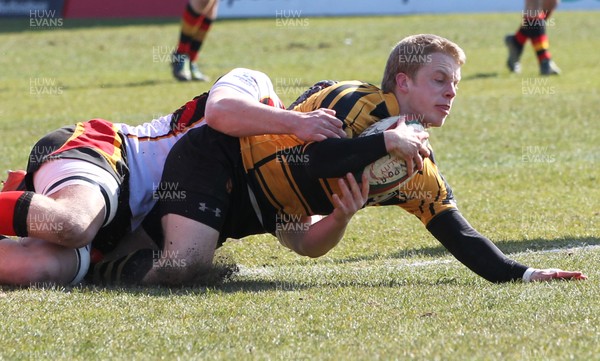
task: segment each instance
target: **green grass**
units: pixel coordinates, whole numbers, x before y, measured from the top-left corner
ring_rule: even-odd
[[[0,290],[0,359],[222,359],[373,360],[408,359],[431,360],[598,360],[600,252],[595,246],[600,245],[600,169],[600,129],[598,125],[600,76],[596,13],[557,12],[554,26],[548,29],[554,58],[565,73],[557,78],[539,78],[532,49],[528,44],[523,59],[524,74],[514,75],[506,72],[503,36],[517,28],[520,14],[507,14],[310,19],[305,27],[277,27],[275,20],[217,21],[202,52],[202,70],[215,77],[239,65],[268,72],[285,102],[289,104],[304,88],[321,79],[360,79],[378,84],[389,49],[404,35],[421,32],[437,33],[452,39],[465,49],[468,59],[453,112],[444,128],[433,130],[431,138],[442,171],[454,189],[460,208],[473,225],[514,259],[532,266],[583,270],[590,278],[584,282],[491,285],[456,262],[412,217],[395,208],[372,208],[358,212],[341,244],[324,257],[312,261],[285,250],[270,235],[228,241],[220,252],[240,265],[240,273],[220,287],[185,289],[140,288],[118,289],[36,287]],[[60,126],[95,117],[137,124],[172,111],[194,96],[211,85],[173,82],[165,58],[177,39],[178,21],[97,22],[67,21],[60,29],[30,29],[27,20],[1,20],[0,33],[0,170],[25,167],[29,149],[40,136]],[[43,94],[34,88],[42,82],[55,94]]]

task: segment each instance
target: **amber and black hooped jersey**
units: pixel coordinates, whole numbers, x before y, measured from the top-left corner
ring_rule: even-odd
[[[316,178],[310,177],[306,171],[306,166],[312,161],[305,152],[310,143],[304,142],[293,135],[261,135],[240,139],[242,157],[250,185],[254,192],[262,212],[262,217],[267,229],[271,228],[283,215],[303,215],[328,214],[333,210],[332,195],[340,191],[336,179]],[[314,94],[293,109],[300,111],[307,112],[322,108],[334,109],[337,117],[343,121],[345,130],[349,137],[355,137],[376,121],[392,116],[399,115],[400,111],[396,100],[393,94],[384,93],[373,85],[356,81],[348,81],[334,84]],[[383,200],[371,199],[369,205],[398,205],[416,216],[425,224],[442,211],[455,207],[452,191],[439,172],[432,156],[424,165],[424,169],[403,186],[393,197]]]
[[[309,112],[321,108],[328,108],[336,111],[336,117],[344,122],[343,126],[349,138],[353,138],[359,135],[368,127],[379,120],[392,116],[399,115],[400,111],[395,96],[391,93],[385,93],[375,86],[370,84],[357,81],[343,81],[330,86],[312,95],[306,100],[295,107],[294,110],[305,112]]]

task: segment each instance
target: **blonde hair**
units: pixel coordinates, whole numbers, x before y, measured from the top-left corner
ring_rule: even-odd
[[[466,56],[464,52],[458,45],[447,39],[433,34],[419,34],[406,37],[399,42],[392,50],[388,58],[383,77],[381,89],[385,92],[393,92],[396,85],[396,75],[399,73],[406,73],[410,78],[414,78],[420,68],[426,64],[431,54],[436,53],[442,53],[450,56],[455,59],[458,65],[462,66],[466,60]]]

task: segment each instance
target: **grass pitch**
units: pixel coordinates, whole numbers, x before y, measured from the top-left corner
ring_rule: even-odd
[[[327,255],[313,261],[284,250],[272,236],[260,236],[228,241],[219,253],[240,265],[240,272],[220,287],[185,289],[139,288],[128,289],[60,288],[44,285],[21,289],[0,289],[0,359],[207,359],[380,360],[399,359],[444,360],[598,360],[599,329],[600,193],[600,130],[598,125],[600,76],[596,13],[557,12],[554,23],[548,29],[553,57],[565,73],[559,77],[540,78],[531,46],[526,47],[521,75],[508,74],[503,36],[517,29],[520,13],[352,18],[309,18],[295,26],[282,26],[273,19],[217,21],[201,55],[202,70],[215,78],[239,65],[262,70],[271,76],[277,91],[288,104],[307,87],[321,79],[358,79],[378,84],[390,48],[405,35],[422,32],[435,33],[454,40],[465,49],[468,58],[453,111],[444,128],[430,131],[438,163],[454,190],[462,211],[474,226],[516,260],[532,266],[583,270],[591,279],[581,282],[490,284],[456,262],[413,218],[397,208],[369,208],[358,213],[341,244]],[[2,20],[0,27],[0,170],[24,168],[30,148],[41,135],[60,126],[96,117],[135,124],[169,113],[211,85],[203,83],[177,83],[170,77],[168,59],[178,37],[178,20],[122,22],[66,21],[58,28],[31,27],[28,20]]]

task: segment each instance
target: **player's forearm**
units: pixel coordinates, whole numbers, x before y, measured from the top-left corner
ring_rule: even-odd
[[[527,267],[507,258],[490,240],[480,234],[466,221],[458,210],[449,210],[435,217],[426,227],[432,234],[439,241],[462,263],[479,275],[491,282],[505,282],[522,279],[524,273]]]
[[[280,242],[300,255],[316,258],[324,255],[337,245],[344,235],[348,222],[344,222],[337,219],[332,215],[330,215],[309,226],[307,231],[303,232],[288,232],[278,235]]]
[[[293,122],[289,118],[293,116],[293,112],[263,104],[253,99],[238,96],[237,98],[221,96],[211,94],[207,102],[205,114],[206,121],[208,125],[219,131],[234,137],[241,137],[264,134],[282,134],[293,133]]]
[[[308,157],[308,161],[305,165],[310,176],[317,178],[330,178],[341,177],[348,173],[356,174],[363,171],[366,166],[387,154],[383,133],[359,138],[347,139],[328,139],[321,142],[309,144],[304,152]]]

